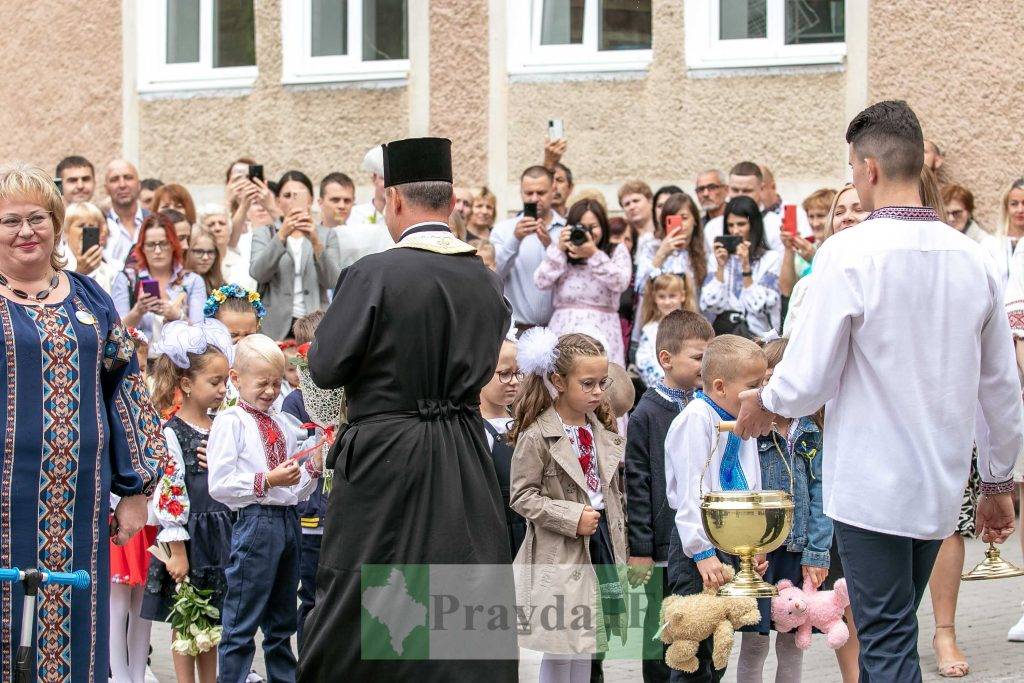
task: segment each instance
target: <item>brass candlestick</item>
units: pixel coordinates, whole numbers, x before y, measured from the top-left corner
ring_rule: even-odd
[[[1020,568],[1001,557],[1000,551],[994,543],[990,543],[985,553],[985,559],[969,571],[962,574],[962,581],[969,581],[1008,578],[1024,576],[1024,569]]]
[[[780,491],[716,491],[703,494],[701,500],[701,517],[703,527],[710,541],[722,551],[740,557],[740,568],[734,577],[717,591],[717,596],[740,597],[775,597],[778,593],[777,588],[763,580],[754,570],[754,556],[767,553],[779,547],[789,535],[792,524],[794,503],[791,493]],[[719,432],[730,431],[735,427],[735,422],[721,422]]]

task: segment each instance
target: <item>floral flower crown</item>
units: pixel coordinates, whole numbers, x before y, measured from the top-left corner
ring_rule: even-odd
[[[226,284],[213,291],[206,301],[204,307],[204,316],[210,318],[215,316],[223,302],[230,298],[246,299],[251,305],[259,322],[266,316],[267,311],[262,303],[259,293],[253,290],[249,290],[236,284]]]

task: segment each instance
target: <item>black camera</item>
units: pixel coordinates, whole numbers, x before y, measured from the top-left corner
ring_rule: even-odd
[[[569,239],[569,243],[576,247],[582,246],[589,241],[591,234],[589,229],[582,225],[577,224],[570,227]],[[568,263],[574,265],[585,263],[586,259],[570,257],[567,258]]]
[[[590,236],[590,230],[585,226],[577,224],[571,227],[570,231],[569,240],[570,243],[575,246],[581,246],[589,240]]]

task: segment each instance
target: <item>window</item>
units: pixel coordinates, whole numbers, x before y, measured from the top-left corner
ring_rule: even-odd
[[[845,55],[845,0],[686,0],[684,21],[687,65],[689,69],[747,67],[841,63]]]
[[[139,92],[251,86],[257,76],[255,36],[255,22],[253,0],[137,0]]]
[[[652,36],[651,21],[651,0],[508,0],[509,36],[509,71],[513,73],[544,73],[631,70],[646,69],[651,59]]]
[[[337,81],[394,79],[407,77],[408,71],[408,21],[407,0],[289,0],[282,3],[282,36],[283,58],[282,81],[286,83],[312,83]]]

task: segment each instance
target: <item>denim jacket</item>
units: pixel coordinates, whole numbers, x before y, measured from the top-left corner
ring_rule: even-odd
[[[834,523],[823,513],[822,488],[822,435],[816,424],[808,417],[802,417],[798,422],[794,436],[794,456],[784,453],[787,447],[786,438],[775,433],[759,438],[758,442],[763,490],[790,490],[790,475],[782,458],[786,457],[794,474],[793,490],[794,500],[794,513],[792,531],[785,544],[787,552],[802,552],[801,565],[829,568]]]

